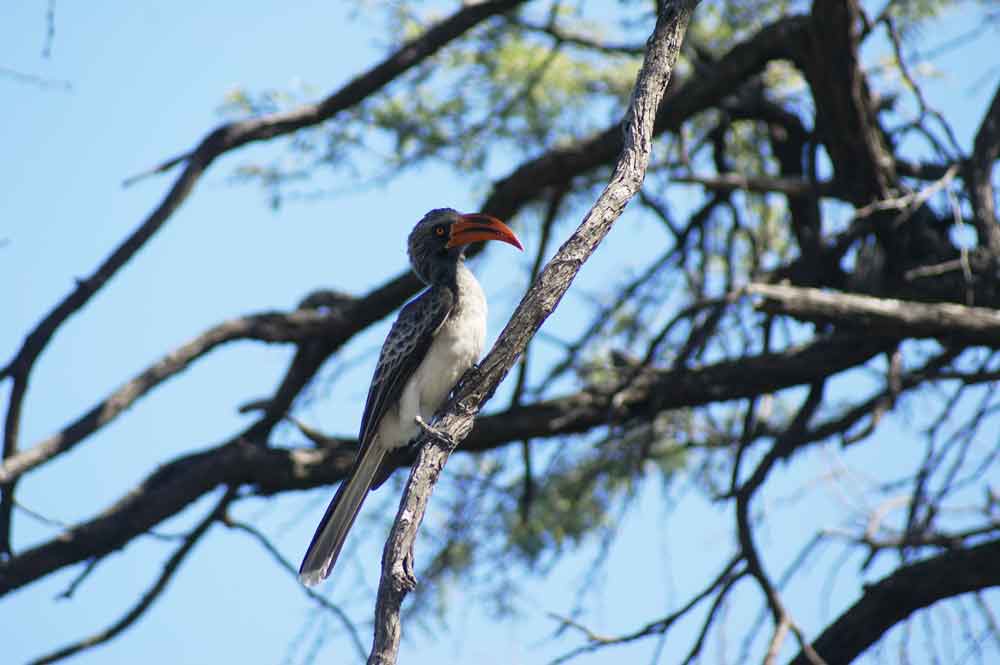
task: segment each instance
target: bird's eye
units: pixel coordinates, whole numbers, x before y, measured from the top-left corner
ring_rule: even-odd
[[[446,229],[444,225],[435,226],[433,231],[435,235],[439,237],[443,237],[446,233]]]

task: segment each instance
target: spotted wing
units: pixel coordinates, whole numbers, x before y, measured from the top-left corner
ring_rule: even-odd
[[[432,287],[404,307],[394,323],[383,345],[369,391],[361,423],[359,438],[362,454],[370,444],[381,420],[389,408],[397,404],[408,381],[427,354],[435,334],[450,313],[454,304],[454,296],[448,288]]]

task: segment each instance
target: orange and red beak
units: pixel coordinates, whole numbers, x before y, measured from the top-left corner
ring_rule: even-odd
[[[498,240],[512,245],[523,251],[523,247],[514,232],[505,224],[492,216],[476,213],[460,215],[458,220],[451,225],[450,237],[446,247],[452,248],[479,241]]]

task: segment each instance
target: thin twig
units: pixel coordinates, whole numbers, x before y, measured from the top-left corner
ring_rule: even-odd
[[[342,609],[311,588],[298,582],[298,569],[289,562],[278,550],[268,537],[259,530],[247,523],[234,520],[228,513],[220,519],[225,526],[245,533],[253,537],[292,578],[305,595],[325,609],[331,612],[341,623],[347,632],[360,660],[365,661],[366,653],[355,625]]]
[[[149,169],[128,177],[122,181],[122,187],[126,188],[150,176],[165,173],[180,164],[191,158],[193,154],[192,152],[186,152],[177,156],[167,160]]]
[[[67,92],[72,91],[73,87],[71,82],[66,80],[48,78],[42,76],[21,71],[0,65],[0,76],[9,78],[21,83],[32,85],[42,89],[60,89]]]
[[[529,282],[533,282],[538,275],[546,255],[554,226],[563,201],[569,189],[564,186],[555,189],[552,193],[542,225],[538,248],[531,269]],[[530,439],[526,438],[521,441],[521,450],[524,469],[524,477],[522,493],[520,500],[521,520],[527,523],[534,498],[535,489]],[[518,367],[518,371],[515,381],[515,385],[508,408],[520,407],[526,385],[530,352],[530,345],[526,347]]]
[[[121,415],[138,400],[165,381],[177,375],[197,360],[203,358],[219,346],[236,341],[251,340],[273,343],[297,342],[322,335],[331,335],[354,326],[352,312],[358,311],[363,301],[345,298],[339,307],[324,312],[303,310],[286,313],[278,312],[267,312],[245,316],[220,323],[170,352],[112,392],[86,412],[57,432],[21,452],[0,462],[0,485],[13,482],[21,475],[70,450],[83,440]]]
[[[54,43],[55,33],[55,10],[56,0],[49,0],[47,6],[45,18],[46,24],[46,32],[41,55],[43,58],[47,59],[51,57],[52,49]]]
[[[548,615],[565,625],[575,628],[584,634],[588,642],[551,661],[550,665],[560,665],[582,654],[594,651],[605,646],[626,644],[655,635],[664,635],[680,620],[686,616],[704,600],[714,593],[719,597],[724,597],[735,582],[747,574],[745,569],[737,569],[743,557],[735,555],[727,564],[719,574],[697,594],[693,596],[682,606],[670,614],[656,621],[651,622],[632,632],[616,636],[601,636],[575,621],[569,620],[552,612]]]
[[[90,575],[96,568],[97,564],[101,562],[104,557],[94,557],[86,563],[82,571],[75,577],[64,591],[58,594],[56,598],[60,600],[66,600],[71,598],[79,587]]]
[[[44,665],[58,661],[109,641],[130,626],[144,614],[167,586],[185,558],[209,529],[213,523],[221,518],[231,501],[236,498],[237,488],[229,488],[213,509],[188,535],[182,544],[168,559],[155,583],[142,596],[136,604],[117,621],[107,628],[32,661],[29,665]]]

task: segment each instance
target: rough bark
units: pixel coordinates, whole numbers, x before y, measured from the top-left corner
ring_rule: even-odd
[[[375,632],[369,665],[388,665],[396,662],[401,634],[400,606],[404,597],[416,584],[413,574],[413,545],[429,499],[448,456],[471,431],[475,416],[516,362],[532,337],[558,304],[583,264],[610,230],[614,222],[641,185],[650,156],[654,120],[697,0],[672,2],[668,0],[660,5],[655,29],[647,44],[647,50],[624,121],[625,144],[608,185],[579,227],[544,268],[519,305],[494,346],[476,371],[461,384],[436,423],[438,435],[434,437],[422,436],[422,447],[403,494],[398,513],[383,553],[382,572],[376,604]]]
[[[758,304],[758,308],[769,313],[786,314],[802,320],[819,322],[836,323],[850,329],[864,329],[870,334],[901,338],[936,338],[946,344],[979,345],[995,348],[1000,347],[1000,311],[978,307],[971,307],[949,303],[931,304],[798,287],[755,283],[748,286],[746,291],[751,295],[763,296],[764,300]]]

